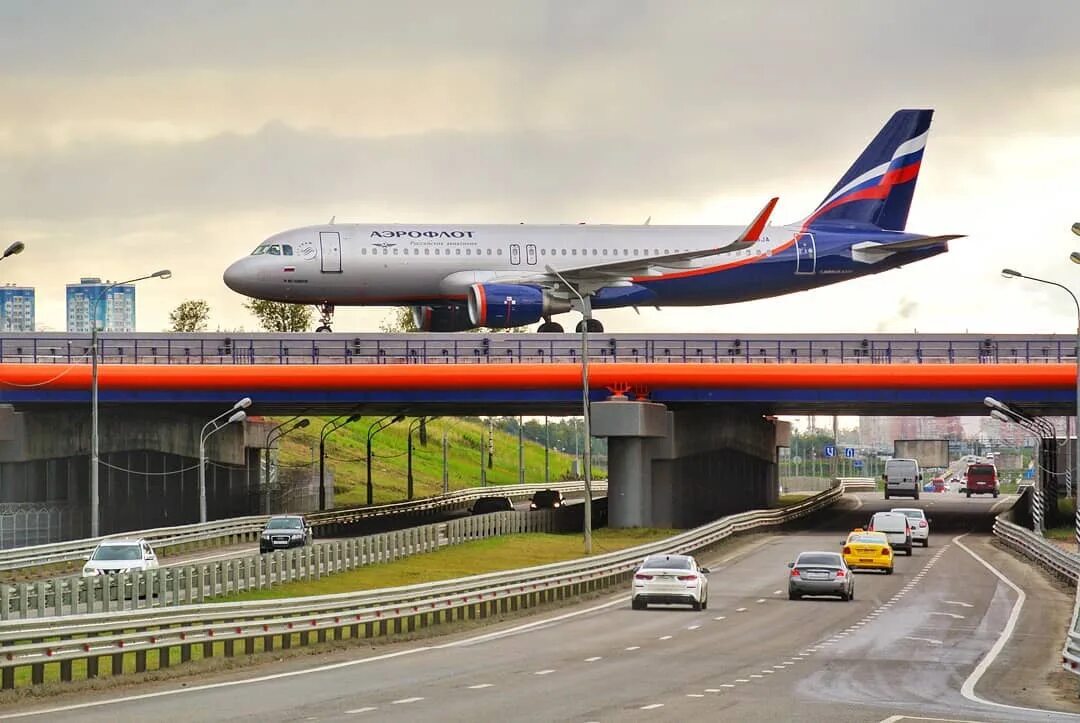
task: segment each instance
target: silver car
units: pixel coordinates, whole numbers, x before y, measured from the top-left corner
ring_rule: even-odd
[[[788,599],[797,600],[806,595],[814,596],[819,595],[838,596],[845,601],[853,600],[855,592],[854,575],[845,563],[841,554],[833,552],[807,551],[799,554],[794,562],[788,563],[789,571]]]

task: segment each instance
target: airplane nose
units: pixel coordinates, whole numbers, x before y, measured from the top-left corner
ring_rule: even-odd
[[[223,275],[223,280],[227,287],[236,292],[243,293],[244,282],[248,276],[243,270],[245,258],[231,264],[225,271]]]

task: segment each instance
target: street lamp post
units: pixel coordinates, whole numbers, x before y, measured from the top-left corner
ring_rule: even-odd
[[[335,431],[347,425],[360,419],[362,415],[358,414],[353,414],[342,420],[344,415],[335,418],[324,424],[320,432],[319,457],[319,510],[324,511],[326,507],[325,464],[325,444],[327,437]]]
[[[148,275],[108,285],[98,291],[90,307],[91,335],[91,457],[90,461],[91,537],[98,537],[100,533],[99,480],[99,433],[98,340],[97,307],[102,297],[113,288],[152,278],[170,279],[171,271],[164,269]],[[21,252],[23,247],[20,242],[16,242],[5,251],[3,257]]]
[[[411,422],[408,429],[407,448],[407,498],[412,501],[414,494],[413,455],[413,439],[412,434],[419,426],[440,418],[436,416],[434,417],[420,417]]]
[[[310,420],[306,418],[300,419],[299,415],[275,426],[267,433],[266,444],[265,475],[264,514],[270,514],[270,484],[271,458],[274,442],[295,430],[309,426]],[[282,431],[278,431],[294,422],[296,423]]]
[[[549,264],[546,268],[548,272],[556,276],[579,300],[582,317],[581,330],[582,400],[583,404],[584,440],[584,482],[585,490],[584,523],[584,550],[587,555],[592,553],[592,537],[591,533],[592,517],[591,460],[590,402],[588,372],[588,322],[590,315],[590,301],[584,296]]]
[[[404,415],[398,415],[394,416],[390,415],[381,418],[368,427],[366,446],[366,460],[367,506],[373,505],[372,459],[372,440],[377,433],[390,426],[404,419]]]
[[[206,452],[205,448],[206,440],[212,435],[229,424],[242,421],[246,418],[245,409],[251,406],[251,401],[250,397],[244,397],[234,404],[232,408],[212,419],[203,426],[200,435],[199,458],[199,488],[200,522],[205,523],[207,519],[206,485],[205,480]],[[225,422],[220,421],[228,416]]]
[[[1074,355],[1076,363],[1076,416],[1080,427],[1080,302],[1070,289],[1059,283],[1025,275],[1013,269],[1002,269],[1002,275],[1006,278],[1021,278],[1057,287],[1066,292],[1073,301],[1077,316],[1076,346],[1074,350]],[[1080,548],[1080,498],[1075,505],[1074,522],[1074,539]],[[1080,465],[1080,428],[1076,436],[1074,451],[1070,462],[1074,461]],[[1075,263],[1080,263],[1080,254],[1072,252],[1069,258]],[[1079,236],[1078,224],[1073,223],[1072,231]]]
[[[0,258],[2,260],[14,255],[21,253],[25,248],[25,244],[20,241],[15,241],[6,248]]]

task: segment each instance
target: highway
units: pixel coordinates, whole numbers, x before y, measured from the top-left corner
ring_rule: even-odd
[[[993,517],[1010,499],[966,498],[958,494],[924,494],[919,502],[933,520],[930,547],[896,559],[896,574],[858,573],[855,601],[786,598],[786,565],[801,549],[837,549],[844,531],[865,523],[873,511],[909,504],[868,493],[850,497],[814,521],[813,528],[756,536],[699,557],[711,569],[709,610],[664,607],[632,612],[625,590],[564,608],[442,637],[331,653],[314,662],[305,656],[198,680],[173,680],[121,691],[73,694],[20,712],[38,720],[135,721],[156,717],[195,720],[536,720],[756,720],[901,721],[903,716],[972,721],[1080,720],[1080,706],[1057,689],[1060,646],[1072,607],[1072,593],[1049,583],[1042,573],[995,546],[987,533]],[[1046,706],[1072,711],[1076,716],[1032,709]]]

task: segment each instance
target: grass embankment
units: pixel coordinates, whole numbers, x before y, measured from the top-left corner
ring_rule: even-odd
[[[237,594],[218,599],[223,602],[271,599],[361,591],[451,579],[486,573],[503,571],[576,559],[584,557],[582,534],[549,534],[535,533],[503,536],[463,544],[389,563],[369,566],[317,580],[295,582],[265,590]],[[668,538],[679,531],[663,529],[603,529],[594,530],[592,539],[594,555],[620,550]]]
[[[1064,520],[1066,523],[1056,527],[1046,529],[1044,534],[1045,538],[1060,540],[1073,541],[1075,534],[1075,501],[1071,499],[1058,499],[1058,505],[1059,519]]]
[[[427,422],[427,444],[420,444],[418,429],[413,430],[413,460],[414,494],[418,498],[442,493],[442,441],[445,430],[448,444],[447,465],[450,490],[481,485],[481,445],[487,446],[488,425],[452,418]],[[332,433],[326,440],[328,478],[333,478],[335,508],[366,504],[366,448],[368,430],[380,417],[364,417]],[[407,491],[407,436],[412,417],[380,431],[372,440],[372,476],[375,504],[405,500]],[[327,419],[312,417],[308,427],[291,432],[281,440],[279,463],[284,474],[318,474],[319,434]],[[496,485],[518,484],[518,436],[495,430],[493,464],[486,471],[487,484]],[[526,439],[524,457],[525,483],[543,483],[545,477],[544,446]],[[570,479],[573,456],[551,449],[549,453],[549,480],[553,482]],[[594,469],[594,477],[603,478],[607,474]]]
[[[819,492],[808,491],[806,492],[796,492],[780,495],[774,508],[781,508],[794,505],[804,501],[808,498],[821,493]]]

